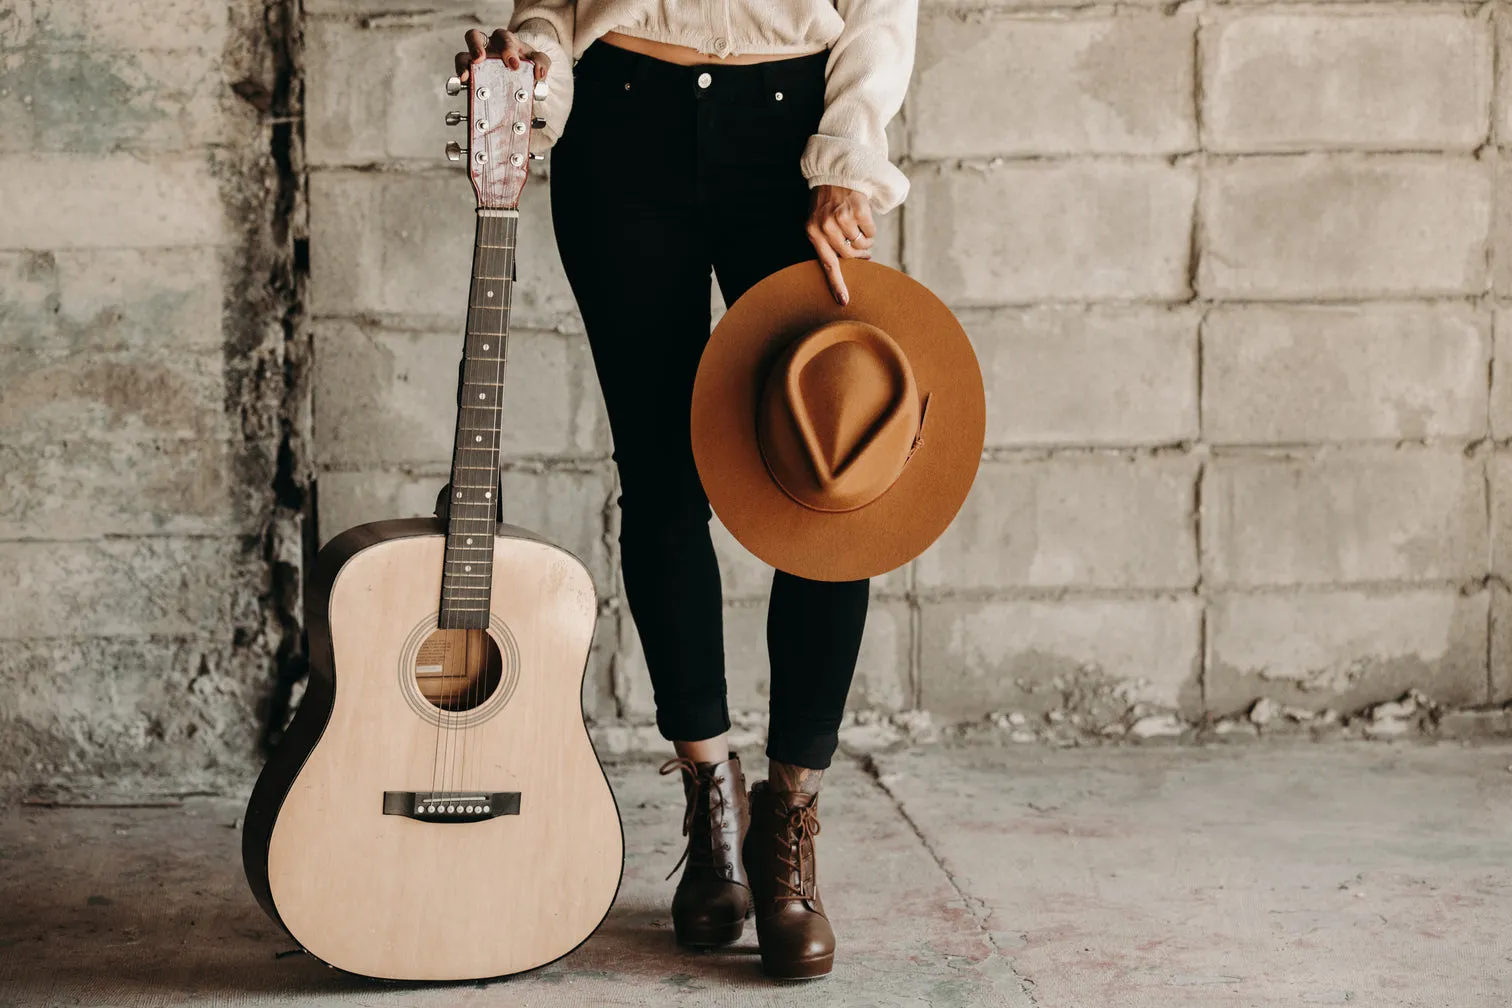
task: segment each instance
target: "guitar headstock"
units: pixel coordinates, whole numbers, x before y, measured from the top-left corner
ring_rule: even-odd
[[[542,157],[529,153],[530,132],[543,126],[544,121],[534,116],[534,101],[547,98],[547,84],[534,79],[534,62],[522,58],[519,70],[510,70],[500,58],[485,56],[470,63],[467,84],[467,114],[452,110],[446,116],[447,125],[468,124],[468,143],[464,146],[452,141],[445,149],[450,161],[466,160],[479,208],[516,209],[529,171],[529,160]],[[446,81],[447,94],[457,95],[465,88],[456,76]]]

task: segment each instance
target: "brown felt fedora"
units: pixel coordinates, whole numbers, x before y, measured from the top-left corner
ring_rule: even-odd
[[[939,537],[963,504],[979,465],[985,433],[985,400],[980,368],[968,338],[949,308],[922,283],[894,269],[864,259],[841,260],[851,303],[836,304],[818,261],[805,261],[774,273],[750,288],[720,319],[701,358],[693,392],[690,429],[698,473],[714,511],[732,535],[757,557],[777,569],[815,580],[848,581],[883,574],[913,559]]]

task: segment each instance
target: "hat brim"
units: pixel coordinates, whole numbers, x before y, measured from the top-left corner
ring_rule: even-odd
[[[899,271],[867,260],[849,259],[840,261],[851,303],[842,307],[835,302],[818,260],[799,262],[767,277],[746,291],[718,322],[702,355],[694,385],[690,420],[694,461],[712,508],[736,540],[769,566],[813,580],[848,581],[876,576],[899,567],[924,551],[948,526],[964,502],[979,466],[985,435],[985,398],[980,368],[969,338],[949,308],[923,284]],[[808,509],[790,498],[769,475],[757,441],[758,404],[766,373],[785,347],[805,333],[835,319],[856,319],[884,329],[906,353],[921,395],[930,395],[922,440],[895,483],[876,500],[851,512],[831,513]]]

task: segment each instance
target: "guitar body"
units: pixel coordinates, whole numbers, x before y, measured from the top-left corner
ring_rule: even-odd
[[[603,920],[616,894],[623,866],[623,838],[616,805],[584,725],[580,694],[597,612],[592,577],[574,555],[519,528],[496,526],[486,629],[437,631],[447,524],[437,519],[403,519],[358,526],[333,539],[321,552],[309,600],[310,682],[296,717],[257,782],[245,819],[243,861],[258,902],[311,954],[338,968],[367,976],[411,980],[450,980],[502,976],[546,964],[579,946]],[[451,666],[487,633],[473,678]],[[467,647],[458,634],[475,635]]]

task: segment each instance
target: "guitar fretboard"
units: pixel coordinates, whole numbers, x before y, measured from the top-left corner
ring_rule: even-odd
[[[515,251],[518,217],[516,212],[481,211],[478,216],[474,259],[461,372],[457,426],[451,475],[451,497],[438,625],[444,629],[488,627],[495,524],[499,506],[502,399],[515,265]]]

